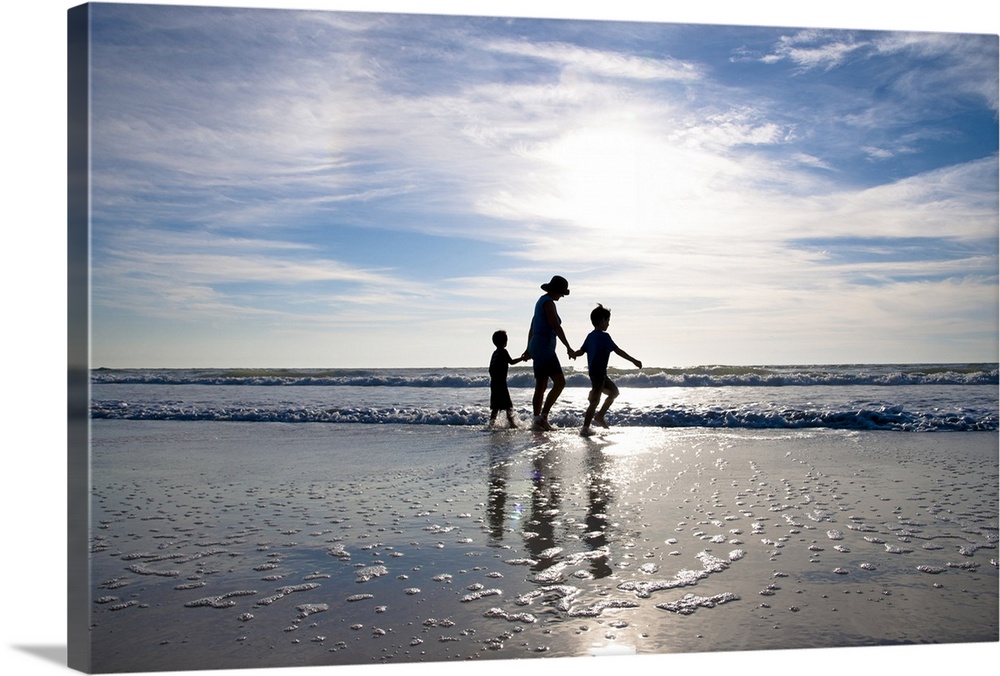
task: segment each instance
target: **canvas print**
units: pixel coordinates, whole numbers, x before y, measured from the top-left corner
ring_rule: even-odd
[[[535,667],[555,658],[996,642],[998,638],[998,37],[979,34],[220,7],[93,3],[68,13],[70,255],[69,666],[94,673],[518,660]]]

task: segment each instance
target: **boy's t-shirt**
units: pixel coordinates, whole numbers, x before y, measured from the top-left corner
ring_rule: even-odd
[[[588,370],[592,380],[598,377],[602,379],[606,376],[610,355],[618,347],[607,332],[596,329],[588,334],[582,347],[588,358]]]
[[[506,380],[511,359],[509,352],[506,348],[497,348],[492,355],[489,367],[489,372],[491,379],[491,384],[500,385],[506,385]]]

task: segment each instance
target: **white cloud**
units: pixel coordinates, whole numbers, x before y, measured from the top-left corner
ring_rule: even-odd
[[[827,170],[832,170],[832,166],[827,162],[822,159],[806,153],[797,152],[792,154],[790,158],[792,161],[805,167],[808,167]]]
[[[806,231],[846,236],[917,237],[946,237],[957,240],[995,240],[997,223],[997,155],[992,155],[981,160],[942,168],[883,185],[857,191],[843,191],[814,201],[815,210],[804,215],[803,226]]]
[[[283,317],[287,319],[300,314],[294,306],[328,304],[338,288],[347,285],[356,289],[378,289],[384,294],[404,287],[400,280],[385,271],[367,269],[311,255],[310,247],[298,243],[217,237],[200,233],[168,233],[141,229],[124,231],[97,252],[93,264],[93,299],[98,313],[127,310],[136,314],[190,321],[209,316],[218,321],[246,317]],[[364,304],[364,294],[339,296],[350,299],[351,304]]]
[[[550,42],[546,43],[497,41],[487,45],[487,49],[501,53],[532,57],[551,62],[577,75],[587,74],[594,76],[635,80],[661,80],[686,82],[699,80],[704,76],[697,65],[670,58],[655,58],[634,56],[615,51],[606,51],[584,48],[566,43]]]
[[[774,47],[772,52],[761,59],[766,63],[775,63],[787,59],[798,65],[804,71],[817,68],[827,70],[837,67],[858,51],[869,49],[868,41],[856,41],[849,33],[817,30],[802,30],[791,36],[782,36]]]
[[[885,60],[893,57],[918,58],[923,61],[921,68],[912,68],[905,64],[895,67],[893,76],[886,79],[885,86],[911,101],[923,100],[931,95],[941,107],[953,105],[952,97],[970,97],[983,101],[994,111],[998,111],[998,82],[996,77],[985,75],[995,71],[997,60],[997,41],[995,35],[960,34],[937,32],[910,32],[896,31],[871,34],[857,32],[810,29],[780,37],[770,53],[760,59],[765,63],[791,62],[797,65],[799,74],[813,70],[830,70],[844,66],[850,61]]]

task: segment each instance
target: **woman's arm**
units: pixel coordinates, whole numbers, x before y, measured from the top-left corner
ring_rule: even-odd
[[[553,300],[548,300],[542,305],[550,325],[559,339],[565,346],[568,350],[573,351],[562,328],[560,320],[556,311],[555,304]]]

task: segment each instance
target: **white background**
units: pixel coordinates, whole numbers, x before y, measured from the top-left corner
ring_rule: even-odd
[[[66,366],[66,180],[66,11],[76,3],[56,0],[23,0],[5,5],[1,41],[4,90],[0,110],[4,124],[2,250],[4,329],[3,451],[6,462],[2,538],[2,672],[20,675],[66,673],[66,427],[64,422]],[[161,2],[156,3],[369,11],[383,11],[792,26],[998,33],[997,5],[976,0],[923,3],[862,0],[842,0],[828,5],[781,0],[714,0],[710,2],[652,3],[648,0],[578,1],[571,6],[558,0],[443,0],[220,1]],[[755,674],[762,671],[784,673],[795,668],[811,675],[892,672],[910,675],[977,671],[999,662],[1000,643],[937,646],[599,658],[476,663],[474,669],[490,676],[515,668],[519,673],[540,674],[566,670],[627,669],[636,673],[675,672]],[[336,667],[339,676],[406,674],[412,676],[463,674],[473,665],[465,662],[414,666],[381,666]],[[334,668],[260,669],[261,676],[307,675]],[[224,669],[207,673],[223,676],[249,673]]]

